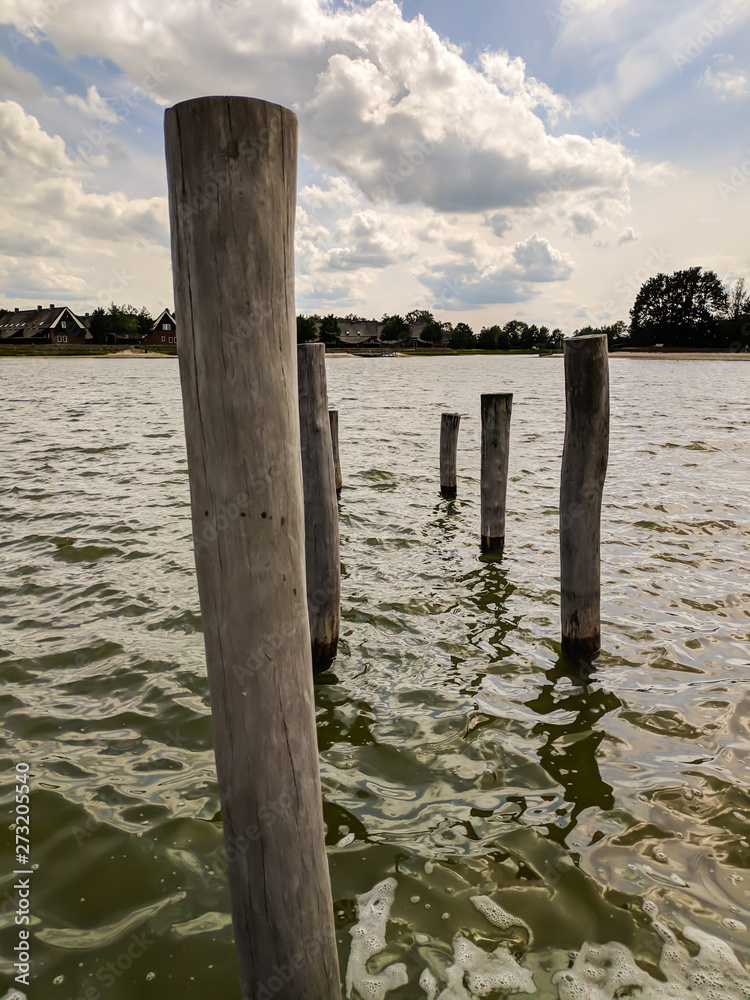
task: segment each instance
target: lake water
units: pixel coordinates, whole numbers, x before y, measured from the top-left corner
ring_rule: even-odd
[[[409,983],[387,995],[394,1000],[424,1000],[418,977],[427,967],[439,982],[458,934],[487,951],[506,941],[543,998],[559,996],[552,979],[585,943],[621,942],[655,978],[662,942],[652,924],[653,902],[679,939],[688,925],[726,941],[744,965],[750,964],[750,405],[750,364],[612,359],[612,428],[602,541],[603,651],[591,678],[570,676],[559,663],[557,500],[565,414],[561,359],[482,357],[329,360],[329,404],[339,410],[344,487],[340,504],[343,621],[340,653],[328,683],[316,685],[318,736],[342,976],[357,915],[355,898],[389,876],[397,879],[385,950],[371,968],[405,962]],[[10,831],[13,773],[18,760],[31,767],[32,884],[34,999],[239,998],[221,846],[222,837],[192,546],[178,370],[175,359],[7,359],[0,367],[4,405],[0,444],[2,824]],[[500,560],[479,551],[479,394],[514,392],[506,551]],[[442,410],[462,412],[456,500],[441,499],[436,478],[439,425]],[[8,831],[2,839],[2,975],[12,975],[14,862]],[[470,902],[488,895],[529,927],[495,928]],[[141,954],[124,958],[135,934]]]

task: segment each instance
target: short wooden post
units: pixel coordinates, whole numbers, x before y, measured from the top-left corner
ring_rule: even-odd
[[[602,498],[608,459],[609,424],[609,381],[607,335],[591,335],[567,339],[564,344],[566,400],[566,422],[561,474],[560,505],[560,546],[562,645],[563,652],[578,659],[591,660],[600,649],[600,538]]]
[[[299,412],[305,513],[305,542],[307,594],[313,666],[315,671],[326,669],[336,655],[340,628],[340,563],[338,509],[336,498],[334,459],[328,410],[325,358],[325,345],[321,343],[298,344]]]
[[[175,303],[180,322],[180,364],[196,564],[213,717],[214,741],[242,996],[281,995],[309,1000],[340,1000],[331,892],[324,840],[304,571],[304,520],[297,389],[293,254],[297,150],[297,118],[284,107],[248,98],[216,97],[186,101],[167,110],[165,124]]]
[[[329,410],[329,414],[330,428],[333,452],[335,476],[335,486],[337,494],[340,494],[342,487],[342,477],[340,461],[339,444],[339,415],[337,410]]]
[[[506,499],[510,441],[510,430],[513,394],[481,394],[481,544],[485,551],[502,548],[505,540]]]
[[[443,413],[441,421],[440,446],[440,480],[441,492],[447,496],[455,496],[457,491],[457,474],[456,470],[457,458],[457,448],[460,418],[460,414],[454,413]]]

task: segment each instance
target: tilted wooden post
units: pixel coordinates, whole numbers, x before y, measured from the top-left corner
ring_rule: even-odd
[[[299,412],[305,515],[305,545],[307,590],[313,669],[317,671],[328,668],[337,651],[340,627],[340,565],[338,507],[336,497],[334,460],[328,411],[325,359],[325,346],[322,342],[298,345]]]
[[[567,339],[564,344],[566,400],[566,417],[560,493],[560,545],[562,646],[563,652],[573,657],[588,660],[594,657],[601,647],[600,622],[600,538],[602,498],[608,459],[609,425],[609,381],[607,335],[591,335]]]
[[[510,430],[513,394],[482,394],[481,399],[481,540],[482,548],[487,551],[500,548],[504,545],[505,537],[506,500],[510,442]]]
[[[339,415],[337,410],[329,410],[329,418],[333,452],[335,476],[335,486],[337,494],[340,494],[342,487],[342,477],[340,461],[339,444]]]
[[[304,571],[304,519],[298,411],[293,256],[297,147],[297,117],[281,106],[247,98],[215,97],[186,101],[166,111],[165,124],[175,303],[180,322],[180,364],[196,564],[213,717],[214,741],[242,996],[266,995],[320,1000],[340,999],[331,892],[324,840]]]
[[[454,413],[443,413],[441,420],[440,447],[440,481],[441,491],[448,496],[454,496],[457,491],[457,474],[456,470],[457,458],[457,448],[460,419],[460,414]]]

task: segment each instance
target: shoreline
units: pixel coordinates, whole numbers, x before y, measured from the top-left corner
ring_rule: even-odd
[[[7,358],[53,357],[65,358],[177,358],[177,350],[147,350],[128,348],[114,349],[87,349],[82,350],[38,347],[18,350],[0,347],[0,361]],[[371,358],[394,357],[403,358],[487,356],[506,357],[516,357],[563,358],[562,352],[541,355],[538,351],[506,351],[457,350],[453,351],[437,349],[433,351],[394,351],[386,353],[355,353],[343,351],[326,351],[326,358]],[[673,350],[647,351],[619,351],[609,352],[609,359],[623,358],[640,360],[644,359],[706,361],[750,361],[750,352]]]

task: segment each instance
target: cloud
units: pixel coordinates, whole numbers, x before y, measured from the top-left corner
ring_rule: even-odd
[[[68,290],[69,297],[96,296],[97,290],[111,282],[107,246],[116,248],[118,261],[128,255],[138,256],[144,246],[158,247],[158,257],[165,258],[168,235],[166,198],[133,199],[118,191],[106,193],[86,190],[87,170],[67,156],[62,137],[44,132],[37,119],[13,101],[0,102],[0,182],[4,195],[0,216],[0,228],[10,235],[0,243],[0,273],[6,296],[40,295]],[[156,261],[152,257],[147,266],[153,269]]]
[[[118,116],[109,104],[101,96],[94,84],[88,87],[85,99],[75,94],[66,93],[62,88],[56,88],[56,92],[63,102],[81,113],[88,118],[108,122],[118,122]]]
[[[616,245],[620,246],[626,243],[635,242],[640,238],[640,235],[635,231],[633,227],[626,227],[618,236],[616,240]]]
[[[361,196],[346,179],[330,177],[326,187],[316,184],[307,185],[300,192],[295,239],[298,267],[303,273],[331,270],[336,271],[356,271],[362,269],[382,269],[407,260],[415,254],[417,242],[414,233],[408,222],[387,211],[364,207]]]
[[[417,276],[433,295],[432,307],[450,310],[473,308],[492,303],[509,303],[526,301],[538,294],[537,285],[568,279],[575,267],[569,256],[555,249],[546,239],[534,234],[527,239],[486,257],[484,261],[457,259],[441,263],[435,262],[421,269]]]
[[[721,101],[730,98],[740,98],[750,96],[750,80],[744,71],[731,72],[727,71],[721,71],[714,73],[711,68],[707,67],[700,80],[720,94]]]
[[[0,98],[9,97],[33,98],[41,96],[43,89],[41,83],[34,75],[18,67],[12,63],[4,56],[0,56]]]
[[[442,212],[493,212],[533,205],[563,171],[570,174],[569,190],[626,206],[628,182],[634,165],[618,143],[571,134],[550,135],[542,116],[553,120],[569,111],[568,101],[541,81],[527,75],[524,63],[502,51],[484,53],[479,67],[469,65],[456,47],[445,41],[419,16],[408,22],[394,0],[336,7],[319,0],[276,0],[272,3],[246,3],[167,5],[157,19],[148,19],[137,0],[111,0],[105,10],[97,0],[77,0],[45,25],[46,34],[67,58],[104,52],[136,81],[157,61],[160,69],[153,99],[163,102],[181,100],[199,93],[251,93],[295,107],[300,119],[301,152],[356,184],[373,204],[385,201],[405,205],[422,204]],[[35,0],[7,0],[8,17],[28,18]],[[76,99],[93,113],[98,94]]]
[[[564,96],[557,94],[546,84],[526,75],[526,64],[521,57],[511,58],[506,51],[484,52],[480,59],[484,75],[489,79],[496,83],[503,93],[517,97],[530,109],[541,107],[545,110],[550,120],[554,125],[561,116],[570,114],[572,110],[570,103]]]
[[[485,223],[498,238],[502,238],[513,226],[507,215],[497,212],[485,218]]]
[[[688,72],[716,46],[724,43],[750,18],[750,7],[742,0],[710,0],[665,0],[656,18],[651,0],[630,0],[627,4],[616,4],[620,8],[613,17],[609,10],[587,18],[573,17],[561,40],[566,46],[588,50],[595,45],[600,49],[599,56],[603,57],[602,44],[605,39],[612,47],[611,71],[602,73],[600,82],[580,96],[579,103],[591,117],[602,119],[657,87],[662,81]]]

